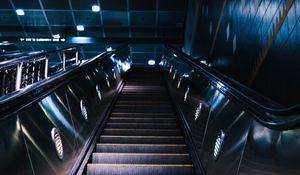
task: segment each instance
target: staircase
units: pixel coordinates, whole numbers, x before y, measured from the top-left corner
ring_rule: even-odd
[[[179,124],[163,81],[162,74],[158,69],[144,69],[134,69],[129,73],[124,86],[97,144],[95,150],[92,155],[91,161],[87,166],[87,174],[90,175],[187,175],[194,174],[194,170],[187,147],[182,134]]]

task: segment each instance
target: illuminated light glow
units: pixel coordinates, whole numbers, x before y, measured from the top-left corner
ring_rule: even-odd
[[[148,60],[148,65],[155,65],[155,60]]]
[[[60,39],[60,35],[59,34],[55,34],[54,36],[53,34],[53,38],[58,39]]]
[[[17,15],[22,16],[26,15],[25,14],[24,10],[22,9],[17,9],[16,11]]]
[[[112,47],[108,47],[107,49],[106,47],[106,51],[112,51],[113,50]]]
[[[126,62],[125,62],[121,64],[121,68],[124,72],[128,71],[131,67],[130,63]]]
[[[185,72],[182,76],[182,77],[187,78],[189,78],[190,75],[186,73]]]
[[[218,88],[220,89],[224,87],[224,84],[220,82],[218,82],[217,85]]]
[[[96,5],[93,5],[92,7],[92,11],[95,12],[99,12],[100,10],[100,6]]]
[[[207,65],[208,65],[208,62],[205,60],[200,60],[201,63]]]
[[[82,25],[78,25],[76,26],[77,30],[78,31],[84,31],[84,26]]]

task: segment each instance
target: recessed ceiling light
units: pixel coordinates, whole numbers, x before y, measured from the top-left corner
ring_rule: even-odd
[[[25,15],[25,13],[23,9],[17,9],[16,11],[17,15],[21,16]]]
[[[155,65],[155,60],[148,60],[148,65]]]
[[[84,26],[82,25],[77,25],[76,27],[78,31],[84,31]]]
[[[92,7],[92,11],[95,12],[99,12],[100,10],[100,6],[96,5],[93,5]]]
[[[59,34],[55,34],[54,36],[53,34],[53,38],[58,39],[60,38],[60,35]]]
[[[108,47],[107,46],[106,51],[112,51],[113,50],[112,47]]]

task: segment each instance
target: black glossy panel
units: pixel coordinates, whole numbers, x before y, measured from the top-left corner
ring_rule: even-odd
[[[73,124],[65,98],[65,88],[60,88],[54,93],[41,100],[41,101],[32,105],[23,112],[20,113],[20,117],[26,142],[28,146],[29,154],[30,155],[33,167],[36,174],[57,174],[60,172],[67,172],[68,170],[74,162],[75,158],[74,152],[77,148],[77,144],[75,138],[77,132],[74,128]],[[62,137],[63,149],[64,154],[63,157],[64,164],[63,165],[56,154],[54,145],[51,138],[51,131],[54,127],[58,129]]]
[[[30,165],[30,161],[27,154],[26,146],[24,142],[24,139],[19,118],[16,116],[10,116],[10,118],[6,120],[2,120],[0,123],[0,130],[1,134],[0,139],[0,159],[1,165],[0,170],[2,173],[9,174],[33,174],[33,172]]]

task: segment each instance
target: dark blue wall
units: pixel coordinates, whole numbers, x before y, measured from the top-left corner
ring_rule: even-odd
[[[251,1],[243,0],[224,0],[220,1],[200,0],[189,0],[185,30],[184,51],[189,54],[200,59],[209,60],[214,68],[227,75],[253,88],[257,91],[274,100],[284,105],[291,105],[300,102],[300,81],[297,79],[300,74],[300,50],[298,46],[300,42],[300,24],[299,20],[300,12],[300,0],[255,0]]]

